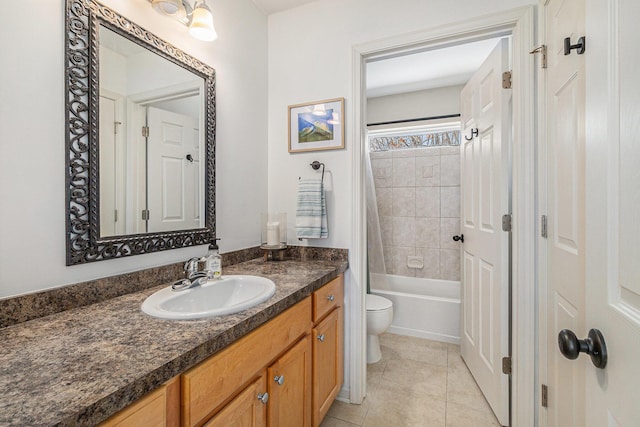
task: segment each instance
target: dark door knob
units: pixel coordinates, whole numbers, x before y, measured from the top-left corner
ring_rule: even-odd
[[[464,241],[464,235],[462,234],[460,235],[455,235],[451,238],[455,241],[460,241],[462,244]]]
[[[586,339],[582,340],[578,339],[574,332],[568,329],[562,329],[558,335],[558,343],[561,353],[568,359],[573,360],[577,358],[581,352],[585,353],[591,356],[591,361],[597,368],[604,369],[607,363],[607,353],[606,344],[603,336],[599,330],[595,329],[590,330]]]

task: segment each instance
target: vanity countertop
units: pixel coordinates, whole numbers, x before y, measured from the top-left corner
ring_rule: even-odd
[[[122,409],[170,379],[205,359],[303,299],[347,269],[347,261],[295,261],[265,262],[261,258],[224,268],[223,274],[250,274],[269,278],[276,283],[276,294],[266,302],[236,314],[203,320],[181,321],[157,319],[143,313],[140,307],[145,298],[168,284],[158,286],[91,305],[70,310],[0,329],[0,426],[73,425],[94,425]]]

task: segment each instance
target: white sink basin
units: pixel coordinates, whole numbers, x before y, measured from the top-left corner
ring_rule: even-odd
[[[275,293],[275,282],[262,277],[246,275],[228,275],[218,279],[213,279],[199,286],[179,291],[172,290],[171,286],[162,289],[149,296],[142,304],[142,311],[151,316],[167,319],[197,319],[232,314],[250,308],[267,300]]]

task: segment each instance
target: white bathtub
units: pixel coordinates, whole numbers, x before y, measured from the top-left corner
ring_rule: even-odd
[[[389,290],[376,288],[376,284],[385,282],[379,277],[372,277],[372,286],[371,293],[385,297],[393,302],[394,317],[388,332],[398,334],[418,337],[450,343],[459,344],[460,330],[460,282],[454,281],[415,278],[395,275],[386,275]]]

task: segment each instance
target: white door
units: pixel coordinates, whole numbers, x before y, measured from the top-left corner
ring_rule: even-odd
[[[587,1],[586,14],[587,41],[586,48],[586,136],[586,323],[581,338],[586,338],[586,329],[595,328],[602,332],[608,349],[608,363],[604,370],[593,367],[586,355],[580,356],[586,366],[586,426],[640,426],[640,219],[640,84],[637,76],[640,69],[640,56],[638,52],[640,5],[637,0]]]
[[[201,201],[199,188],[201,180],[200,141],[197,119],[153,107],[147,107],[147,125],[149,129],[149,135],[147,139],[147,207],[149,211],[148,232],[155,232],[201,228]]]
[[[509,425],[509,377],[502,372],[502,358],[509,355],[509,257],[508,253],[509,233],[502,231],[502,215],[509,213],[509,144],[510,138],[509,115],[509,102],[511,90],[502,88],[502,73],[508,69],[508,43],[503,39],[461,92],[461,116],[463,131],[461,157],[461,217],[464,240],[462,254],[462,290],[463,308],[462,313],[461,354],[488,402],[502,425]]]
[[[576,43],[579,37],[584,35],[584,0],[551,0],[543,4],[548,67],[545,72],[544,107],[546,111],[546,198],[547,238],[540,241],[546,246],[547,259],[546,334],[546,366],[548,393],[548,404],[545,421],[548,426],[581,427],[585,425],[584,386],[585,358],[570,361],[560,353],[558,345],[558,333],[564,329],[572,330],[581,338],[586,337],[584,280],[585,258],[584,111],[585,81],[584,55],[579,55],[575,50],[569,55],[564,55],[564,37],[571,37],[572,43]]]

